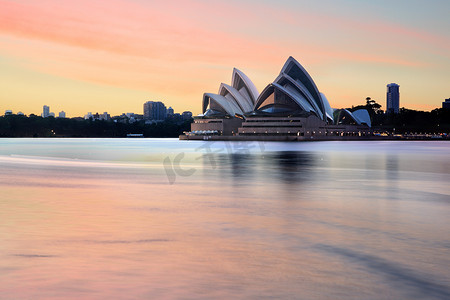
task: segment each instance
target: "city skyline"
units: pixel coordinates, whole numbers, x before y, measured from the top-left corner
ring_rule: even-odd
[[[28,114],[25,114],[21,111],[14,111],[11,109],[6,109],[4,115],[31,115],[40,116],[46,118],[51,116],[56,118],[56,113],[50,111],[50,107],[47,105],[42,105],[42,113],[32,112]],[[148,101],[144,103],[144,108],[142,113],[130,112],[121,112],[116,116],[123,115],[140,115],[145,117],[146,103],[158,103],[165,107],[164,103],[160,101]],[[173,108],[169,106],[166,111],[167,116],[172,115],[170,116],[177,115],[181,116],[189,114],[192,118],[192,112],[190,111],[175,112]],[[84,115],[71,116],[75,118],[80,117],[85,119],[94,115],[91,111]],[[58,113],[58,118],[66,118],[66,112],[63,110]],[[110,114],[108,112],[104,112],[100,115],[103,115],[105,119],[108,119]],[[99,115],[99,111],[94,114]],[[160,120],[167,118],[165,117]]]
[[[44,103],[59,111],[64,110],[68,117],[81,116],[88,111],[102,111],[106,108],[112,114],[119,114],[124,111],[141,111],[142,103],[151,99],[161,99],[182,111],[191,111],[196,115],[202,111],[199,102],[205,90],[216,92],[218,82],[229,82],[230,72],[235,66],[252,78],[259,92],[270,82],[279,65],[290,55],[301,57],[303,63],[336,108],[361,104],[368,95],[382,105],[385,111],[386,83],[395,82],[402,86],[402,107],[420,110],[431,110],[439,107],[448,96],[450,57],[450,23],[445,13],[450,7],[447,1],[437,1],[432,5],[420,2],[409,2],[406,10],[403,2],[379,1],[375,3],[356,1],[324,1],[312,4],[300,1],[281,1],[276,5],[263,1],[227,2],[180,1],[148,4],[142,1],[55,1],[45,0],[38,3],[27,1],[0,1],[0,42],[0,65],[3,70],[0,80],[0,110],[22,111],[26,114],[40,111]],[[235,16],[232,23],[228,15]]]

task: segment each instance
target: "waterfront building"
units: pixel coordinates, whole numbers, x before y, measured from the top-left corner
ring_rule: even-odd
[[[160,122],[165,120],[167,115],[167,111],[166,106],[161,102],[149,101],[144,103],[143,107],[144,113],[144,120],[148,123],[156,122]]]
[[[442,108],[449,109],[450,109],[450,98],[446,99],[444,100],[446,101],[442,102]]]
[[[400,95],[399,90],[399,85],[395,83],[391,83],[387,85],[387,94],[386,103],[387,101],[386,108],[387,106],[386,112],[389,113],[395,113],[395,114],[399,113],[399,99]]]
[[[43,107],[43,112],[41,116],[44,118],[46,118],[50,116],[50,110],[49,106],[45,105]]]
[[[215,132],[220,135],[259,136],[273,137],[300,136],[308,137],[323,136],[366,135],[370,133],[371,122],[367,110],[361,109],[354,111],[343,109],[332,109],[325,95],[320,92],[308,72],[293,57],[289,57],[275,81],[271,83],[260,93],[248,77],[239,70],[235,68],[233,72],[231,85],[221,83],[218,94],[206,93],[203,96],[202,114],[195,117],[189,134],[201,134],[205,132]]]
[[[64,111],[60,111],[62,112],[59,112],[58,117],[59,118],[66,118],[66,113]]]

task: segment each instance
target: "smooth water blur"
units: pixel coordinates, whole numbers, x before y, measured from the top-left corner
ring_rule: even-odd
[[[306,299],[450,299],[450,142],[311,142],[283,143],[178,141],[173,139],[0,139],[0,299],[256,299],[273,298]]]

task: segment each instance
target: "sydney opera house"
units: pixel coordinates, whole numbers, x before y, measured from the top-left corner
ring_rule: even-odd
[[[352,136],[363,136],[370,135],[371,122],[368,112],[362,109],[351,112],[345,109],[333,109],[324,94],[320,93],[312,78],[299,62],[292,57],[288,58],[277,78],[260,93],[250,79],[242,72],[235,68],[232,75],[231,85],[221,83],[218,93],[204,93],[203,98],[202,114],[194,118],[190,132],[185,134],[190,137],[209,135],[245,137],[249,139],[275,139],[291,137],[290,139],[310,139],[315,137]]]

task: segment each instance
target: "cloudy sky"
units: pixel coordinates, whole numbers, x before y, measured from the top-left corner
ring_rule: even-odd
[[[184,0],[179,1],[123,0],[0,0],[0,109],[40,114],[45,103],[55,112],[65,110],[70,117],[83,115],[89,112],[108,112],[114,115],[124,112],[142,113],[142,104],[149,100],[159,100],[178,111],[191,110],[196,114],[201,113],[201,100],[203,92],[217,92],[221,82],[230,83],[233,66],[237,67],[251,78],[260,91],[276,78],[286,59],[293,55],[307,70],[335,109],[361,104],[368,95],[385,106],[386,84],[393,82],[400,84],[400,106],[414,109],[429,110],[440,107],[443,100],[450,97],[450,0],[393,0],[389,1],[339,0],[312,1],[290,0],[267,1],[239,0],[216,1]]]

